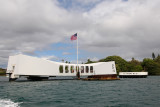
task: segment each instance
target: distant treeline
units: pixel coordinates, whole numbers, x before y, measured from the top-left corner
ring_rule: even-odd
[[[6,73],[6,69],[0,68],[0,75],[5,75]]]
[[[150,58],[144,58],[143,61],[139,61],[133,58],[132,59],[131,61],[127,61],[122,58],[119,56],[109,56],[103,59],[101,59],[98,61],[92,61],[89,59],[88,58],[87,64],[90,63],[102,62],[115,61],[117,72],[119,75],[119,72],[139,72],[144,71],[148,72],[149,75],[160,75],[160,56],[159,54],[156,58],[155,55],[156,54],[152,53],[152,59]]]

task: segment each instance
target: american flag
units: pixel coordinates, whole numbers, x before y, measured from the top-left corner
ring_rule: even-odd
[[[71,40],[77,40],[77,33],[71,36]]]

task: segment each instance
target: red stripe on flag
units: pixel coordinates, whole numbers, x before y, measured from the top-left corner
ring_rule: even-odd
[[[71,40],[76,40],[77,38],[77,33],[71,36]]]

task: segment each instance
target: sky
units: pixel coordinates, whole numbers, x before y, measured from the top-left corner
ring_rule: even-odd
[[[143,58],[151,58],[152,52],[156,55],[160,54],[160,5],[160,0],[0,0],[0,67],[6,67],[8,62],[8,58],[10,55],[23,54],[50,60],[61,62],[62,60],[71,62],[72,63],[76,63],[76,40],[71,42],[70,38],[73,34],[77,33],[78,37],[79,53],[79,63],[86,62],[88,58],[94,61],[104,58],[108,56],[116,55],[120,56],[126,60],[131,60],[132,57],[139,60],[143,60]]]

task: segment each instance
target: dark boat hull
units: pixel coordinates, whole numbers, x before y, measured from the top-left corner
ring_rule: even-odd
[[[147,78],[147,75],[120,75],[119,78]]]

